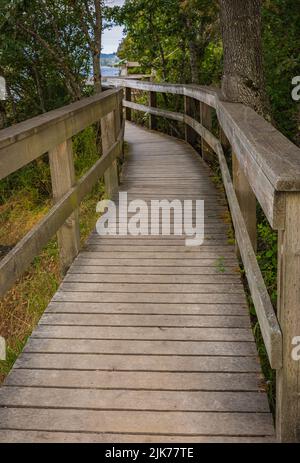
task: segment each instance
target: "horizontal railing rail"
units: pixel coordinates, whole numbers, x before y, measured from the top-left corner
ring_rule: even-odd
[[[113,89],[66,106],[0,131],[0,178],[4,178],[47,152],[49,156],[52,186],[55,203],[50,210],[19,242],[0,262],[0,295],[3,296],[26,270],[34,258],[57,232],[61,258],[62,270],[65,271],[70,265],[79,251],[79,229],[78,208],[81,202],[100,178],[104,176],[107,191],[110,195],[118,186],[117,158],[122,154],[124,127],[122,104],[123,93],[122,89]],[[76,182],[72,152],[72,137],[89,126],[97,122],[101,123],[102,155],[86,174]]]
[[[283,441],[300,441],[300,362],[293,361],[292,349],[300,335],[300,178],[300,149],[291,142],[252,109],[241,104],[223,101],[219,90],[193,85],[180,85],[155,83],[129,80],[118,78],[108,78],[107,83],[112,86],[116,85],[124,87],[126,97],[123,103],[126,109],[126,118],[131,120],[131,110],[141,111],[150,115],[150,128],[155,129],[157,125],[155,118],[160,117],[185,123],[185,140],[193,144],[196,135],[201,136],[201,149],[204,159],[208,152],[214,152],[218,157],[239,251],[244,267],[268,357],[272,368],[277,370],[276,418],[278,438]],[[260,205],[272,228],[278,231],[278,260],[277,289],[278,295],[277,314],[274,310],[256,258],[256,200]],[[184,97],[184,113],[174,112],[156,107],[157,93],[180,95]],[[132,90],[149,92],[149,105],[141,104],[132,101]],[[228,168],[221,141],[232,151],[232,178]],[[212,134],[212,114],[214,110],[220,127],[220,141]],[[197,119],[194,115],[195,109],[199,111]]]
[[[290,191],[300,191],[300,150],[282,134],[250,108],[240,104],[224,102],[218,90],[192,85],[157,84],[148,82],[128,80],[120,78],[108,78],[107,83],[111,85],[116,85],[131,89],[159,93],[168,93],[178,95],[182,95],[187,98],[191,98],[216,110],[219,123],[232,147],[247,178],[271,226],[276,230],[284,229],[284,197],[279,193]],[[139,109],[135,105],[126,98],[124,105],[131,109]],[[148,108],[147,112],[158,116],[159,108]]]

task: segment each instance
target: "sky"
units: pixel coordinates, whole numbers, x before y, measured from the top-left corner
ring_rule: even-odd
[[[104,32],[102,38],[102,53],[112,53],[117,51],[119,44],[121,41],[123,37],[123,27],[121,26],[116,26],[112,28],[104,30]],[[123,5],[125,0],[105,0],[105,4],[109,6]]]

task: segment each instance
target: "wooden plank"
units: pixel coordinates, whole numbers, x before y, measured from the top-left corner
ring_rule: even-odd
[[[214,284],[223,283],[234,283],[236,286],[239,282],[239,275],[230,274],[204,275],[153,275],[141,275],[138,277],[139,283],[147,283],[149,284],[154,283],[167,284],[171,283],[176,284],[201,284],[216,283]],[[129,283],[136,284],[137,276],[136,274],[126,274],[122,273],[118,274],[94,273],[96,274],[76,273],[69,273],[64,280],[65,283],[106,283]]]
[[[215,293],[193,294],[188,293],[186,294],[154,293],[140,293],[136,294],[132,293],[119,293],[79,292],[68,292],[60,291],[54,296],[53,300],[57,301],[100,302],[117,302],[140,303],[150,302],[157,303],[231,303],[236,303],[238,304],[245,303],[245,295],[242,293],[229,293],[213,294]]]
[[[69,273],[80,274],[119,274],[125,272],[129,275],[198,275],[214,275],[218,276],[227,275],[240,275],[240,271],[235,261],[235,264],[223,266],[223,261],[218,265],[208,266],[203,265],[198,267],[192,266],[184,267],[186,266],[158,266],[154,265],[150,266],[136,265],[130,266],[126,264],[113,266],[114,265],[104,265],[102,261],[97,260],[92,263],[85,263],[85,261],[76,260],[72,266]]]
[[[213,316],[209,315],[202,316],[176,315],[143,314],[143,313],[132,315],[110,314],[83,314],[65,313],[61,314],[57,313],[45,313],[40,322],[41,325],[66,325],[70,326],[74,325],[85,326],[143,326],[176,327],[215,327],[250,328],[249,318],[246,314],[243,316],[227,316],[217,315]]]
[[[75,387],[67,389],[58,388],[20,387],[11,386],[0,388],[0,403],[2,407],[37,407],[61,409],[105,410],[109,403],[111,410],[133,410],[181,412],[195,412],[199,411],[210,412],[252,412],[261,413],[268,412],[268,403],[266,397],[258,392],[226,392],[204,391],[198,392],[188,391],[154,391],[120,390],[76,389]]]
[[[147,267],[151,266],[176,267],[206,267],[213,266],[219,273],[223,273],[223,268],[230,267],[235,267],[237,264],[234,258],[223,257],[221,254],[213,258],[204,258],[202,257],[197,259],[181,258],[175,259],[155,258],[149,259],[145,258],[141,259],[135,258],[135,259],[127,257],[126,262],[126,266],[143,266]],[[82,257],[79,255],[76,260],[77,265],[123,266],[124,262],[123,258],[108,259],[102,258]]]
[[[142,355],[137,356],[98,354],[53,354],[23,353],[17,360],[14,366],[17,369],[40,369],[47,370],[52,369],[65,371],[72,370],[80,370],[87,371],[92,370],[115,371],[144,371],[193,372],[255,372],[257,373],[261,371],[257,358],[253,356],[249,357],[225,356],[203,356],[200,363],[198,356],[165,356],[162,363],[162,357],[153,355],[152,356]]]
[[[175,341],[179,340],[198,341],[253,341],[253,337],[249,329],[241,328],[197,328],[175,327],[162,329],[159,327],[127,327],[125,331],[123,327],[113,326],[108,327],[94,326],[57,326],[53,327],[48,325],[40,325],[32,335],[35,338],[62,339],[104,339],[152,340],[171,340]]]
[[[170,283],[172,284],[164,283],[163,284],[157,283],[98,283],[76,282],[63,282],[59,290],[66,292],[71,292],[75,291],[92,293],[93,292],[99,292],[104,293],[108,292],[115,293],[158,293],[162,294],[166,293],[179,294],[183,293],[186,294],[216,293],[227,294],[237,294],[244,293],[243,287],[236,282],[232,283],[222,283],[198,284]]]
[[[202,373],[154,372],[156,373],[137,371],[107,371],[87,370],[83,371],[77,370],[24,370],[16,369],[11,372],[6,381],[6,386],[49,387],[65,388],[74,387],[74,384],[80,385],[80,388],[127,390],[135,389],[140,390],[148,390],[181,391],[208,391],[213,389],[216,391],[235,391],[262,392],[264,384],[261,377],[256,373]]]
[[[89,314],[106,313],[135,314],[152,315],[156,314],[187,315],[219,315],[228,317],[233,315],[244,316],[248,316],[248,309],[246,305],[246,301],[242,304],[231,304],[230,302],[226,304],[211,304],[205,303],[189,304],[185,303],[181,304],[159,304],[150,302],[141,304],[137,303],[107,303],[99,302],[95,303],[83,302],[58,302],[52,301],[47,308],[47,313],[60,313]]]
[[[172,250],[181,251],[185,244],[185,236],[179,236],[177,240],[166,237],[159,240],[152,239],[152,237],[137,237],[137,240],[116,236],[108,237],[93,235],[87,240],[85,249],[88,250],[106,251],[115,250],[121,252],[132,249],[135,253],[139,250],[145,252],[149,251],[152,252],[156,252],[160,250],[163,252],[172,252]],[[232,244],[228,244],[228,239],[225,237],[220,237],[212,242],[206,238],[205,244],[202,245],[202,250],[209,251],[214,245],[216,249],[227,249],[231,250],[234,246]],[[200,247],[195,246],[196,250]]]
[[[184,430],[184,435],[229,435],[250,436],[273,436],[273,426],[271,416],[266,413],[238,413],[226,413],[196,412],[191,413],[177,412],[173,413],[167,412],[123,411],[62,410],[48,409],[7,408],[1,410],[0,415],[2,427],[9,427],[13,429],[59,431],[91,432],[95,431],[111,433],[126,432],[138,434],[152,433],[155,428],[156,433],[174,434],[180,434],[179,430]]]
[[[124,252],[104,251],[83,251],[80,256],[83,259],[112,259],[110,260],[117,259],[119,260],[124,259],[140,259],[141,261],[144,259],[150,259],[179,260],[181,257],[190,261],[197,260],[197,261],[207,259],[218,259],[221,257],[226,258],[229,260],[234,259],[234,254],[232,249],[221,248],[220,250],[202,252],[201,247],[200,247],[195,251],[193,247],[183,246],[180,252],[164,252],[163,255],[159,252],[129,251]]]
[[[72,149],[72,140],[70,139],[49,151],[49,159],[51,175],[52,189],[54,202],[58,202],[75,184],[76,181]],[[60,256],[61,270],[64,275],[79,252],[80,246],[79,217],[78,208],[70,216],[61,228],[57,231],[57,236]]]
[[[120,340],[76,339],[76,341],[65,339],[56,339],[36,338],[32,337],[25,346],[24,352],[31,353],[37,352],[44,353],[82,353],[89,354],[93,353],[106,354],[144,355],[156,355],[207,356],[211,355],[230,356],[257,356],[256,347],[254,341],[250,342],[229,342],[203,341],[201,342],[157,340],[148,341],[140,340]]]
[[[152,434],[144,435],[140,434],[136,435],[130,434],[86,433],[80,433],[68,432],[68,433],[53,431],[24,431],[18,430],[0,431],[0,442],[13,443],[90,443],[99,443],[100,439],[102,443],[161,443],[186,443],[187,436],[177,435],[162,435]],[[275,442],[275,438],[270,436],[265,436],[261,437],[257,436],[253,437],[245,436],[235,437],[237,436],[197,436],[189,435],[187,440],[192,443],[270,443]]]

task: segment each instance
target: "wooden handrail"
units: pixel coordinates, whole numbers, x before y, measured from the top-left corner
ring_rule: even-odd
[[[71,104],[35,117],[0,131],[0,179],[2,179],[54,148],[64,141],[69,139],[87,127],[100,120],[118,107],[123,94],[121,89],[113,89],[81,100]]]
[[[218,90],[196,85],[160,84],[116,78],[108,78],[106,83],[143,91],[182,95],[188,98],[192,98],[215,109],[220,126],[228,139],[238,159],[240,165],[271,226],[277,230],[284,229],[284,198],[281,192],[294,191],[300,191],[300,149],[254,111],[242,104],[230,103],[223,101]]]
[[[118,177],[116,159],[121,156],[124,133],[124,123],[122,115],[122,89],[106,91],[102,94],[90,97],[70,105],[0,131],[0,178],[4,177],[49,151],[51,174],[55,204],[40,222],[23,237],[20,241],[0,262],[0,295],[2,296],[26,270],[34,258],[57,232],[63,272],[71,264],[79,249],[79,224],[77,211],[81,202],[100,178],[104,176],[107,190],[110,195],[116,187]],[[101,121],[103,154],[84,176],[75,182],[71,137],[97,121]]]
[[[223,101],[219,91],[214,89],[192,85],[159,84],[110,77],[107,81],[110,85],[124,86],[127,98],[123,103],[127,110],[127,117],[131,118],[131,109],[145,112],[154,117],[168,118],[183,123],[201,137],[202,154],[204,159],[207,145],[218,157],[234,227],[236,239],[245,270],[268,356],[272,367],[277,370],[276,390],[276,424],[277,436],[280,441],[300,442],[300,361],[295,360],[292,353],[295,343],[300,335],[300,300],[299,296],[300,266],[299,252],[300,248],[300,149],[250,108],[240,104]],[[278,231],[278,292],[277,315],[273,308],[256,259],[256,200],[259,202],[272,228]],[[150,98],[151,106],[141,105],[131,101],[132,89],[150,92],[182,95],[185,101],[183,113],[176,113],[155,107],[155,100]],[[232,151],[232,180],[220,142],[211,132],[212,120],[211,111],[215,111],[220,127],[220,138]],[[186,129],[185,136],[187,142],[193,143],[193,133]],[[200,112],[200,123],[193,118],[193,100],[195,110]]]

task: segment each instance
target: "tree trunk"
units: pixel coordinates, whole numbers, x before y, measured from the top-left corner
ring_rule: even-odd
[[[6,124],[6,112],[4,102],[0,100],[0,130],[4,128],[5,128]]]
[[[193,24],[191,19],[188,14],[185,19],[185,21],[187,32],[188,41],[189,55],[190,64],[191,76],[191,82],[197,84],[199,83],[198,57],[198,53],[195,34],[193,32]]]
[[[224,68],[222,82],[222,92],[225,99],[232,102],[240,102],[253,108],[254,110],[268,119],[270,119],[268,100],[266,94],[263,67],[262,45],[261,34],[261,8],[262,0],[219,0],[224,53]]]
[[[101,67],[100,52],[94,52],[93,59],[93,69],[94,89],[94,93],[101,93],[102,89],[101,74]]]
[[[102,37],[102,2],[99,0],[94,0],[95,14],[94,38],[93,64],[94,89],[94,93],[101,93],[102,89],[101,74],[101,59]]]
[[[191,82],[197,84],[199,84],[199,77],[198,58],[198,53],[197,46],[194,41],[190,40],[189,43],[190,60],[191,76]]]

